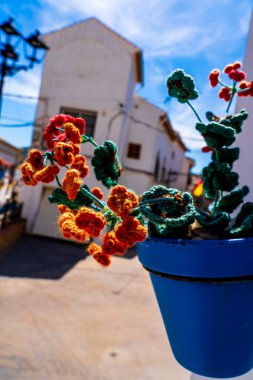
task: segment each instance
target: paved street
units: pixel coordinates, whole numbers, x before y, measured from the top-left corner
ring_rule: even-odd
[[[115,257],[110,268],[104,269],[97,265],[91,257],[84,257],[81,247],[72,244],[35,237],[26,236],[0,257],[0,380],[153,380],[190,380],[190,374],[176,363],[170,351],[156,302],[147,273],[143,270],[136,257],[129,259]]]

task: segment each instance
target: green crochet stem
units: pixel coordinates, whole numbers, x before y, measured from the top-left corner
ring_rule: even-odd
[[[103,202],[101,201],[94,195],[83,186],[81,186],[81,189],[80,189],[82,193],[96,203],[102,208],[100,209],[103,209],[108,206]]]
[[[190,102],[190,101],[187,100],[186,102],[190,107],[194,113],[198,120],[198,121],[202,123],[202,121],[199,115],[195,109]]]
[[[230,90],[232,90],[232,87],[227,85],[228,84],[223,83],[222,81],[218,80],[219,84],[224,87]]]
[[[83,143],[90,142],[93,146],[98,147],[99,145],[95,142],[93,138],[88,136],[84,134],[83,133],[81,143]]]
[[[60,188],[62,188],[62,186],[57,175],[55,173],[55,178],[57,183]]]
[[[227,115],[229,112],[229,110],[232,103],[233,99],[234,96],[237,91],[236,90],[236,83],[234,80],[232,88],[232,92],[230,100],[227,108],[226,111]]]

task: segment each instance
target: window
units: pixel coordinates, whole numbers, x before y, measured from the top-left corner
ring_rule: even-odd
[[[141,151],[141,146],[140,144],[130,143],[128,145],[127,157],[130,158],[136,159],[140,159]]]
[[[172,151],[171,156],[172,161],[175,157],[175,151]]]
[[[157,182],[158,180],[160,168],[160,155],[158,151],[156,158],[154,173],[154,177]]]
[[[86,130],[85,134],[90,137],[93,137],[94,135],[95,126],[96,122],[97,114],[96,112],[82,110],[71,108],[65,107],[61,107],[60,109],[60,113],[63,114],[70,115],[74,117],[79,117],[83,118],[86,122]]]

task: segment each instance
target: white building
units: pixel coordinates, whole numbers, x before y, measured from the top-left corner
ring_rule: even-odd
[[[235,112],[239,112],[243,108],[248,111],[249,115],[246,121],[244,122],[241,133],[237,135],[235,146],[240,147],[240,155],[239,160],[235,162],[234,170],[237,171],[240,177],[240,186],[248,185],[250,189],[250,194],[244,199],[248,201],[253,201],[253,133],[253,97],[238,97],[237,99],[236,108]],[[244,60],[243,65],[243,70],[246,72],[248,81],[253,81],[253,17],[252,15],[249,31]]]
[[[114,140],[119,148],[119,156],[124,170],[119,182],[137,193],[141,193],[156,183],[162,183],[175,187],[177,182],[171,173],[181,173],[184,161],[184,154],[187,149],[179,136],[173,129],[164,111],[140,97],[135,95],[135,88],[137,84],[143,84],[142,51],[136,46],[114,32],[96,19],[92,18],[85,21],[49,34],[45,35],[45,42],[50,48],[45,60],[40,92],[40,101],[38,105],[36,119],[44,121],[44,127],[49,119],[59,113],[70,114],[85,118],[87,126],[87,134],[91,135],[98,144],[102,144],[106,139]],[[58,212],[56,207],[49,204],[47,198],[55,184],[48,186],[36,186],[36,188],[26,188],[25,193],[28,200],[24,208],[24,215],[28,220],[28,231],[38,234],[55,237],[60,237],[56,223]],[[41,146],[41,137],[42,125],[35,125],[33,140],[33,146]],[[84,143],[82,153],[89,159],[92,154],[94,147]],[[91,173],[85,182],[90,188],[99,185]],[[185,190],[185,183],[178,184]]]

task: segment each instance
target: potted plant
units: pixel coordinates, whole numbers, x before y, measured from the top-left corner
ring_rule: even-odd
[[[58,186],[49,197],[49,202],[58,204],[59,214],[58,224],[63,236],[88,244],[87,252],[103,266],[108,266],[114,254],[124,254],[133,244],[138,243],[138,256],[144,267],[149,271],[172,349],[177,360],[186,368],[201,375],[224,378],[241,375],[253,368],[253,203],[243,203],[243,198],[250,191],[246,185],[238,189],[238,174],[233,171],[233,162],[239,158],[239,149],[231,147],[241,129],[248,112],[242,109],[237,115],[230,115],[229,110],[234,96],[253,96],[253,82],[246,82],[246,75],[241,69],[241,64],[237,62],[226,67],[224,71],[232,81],[232,85],[221,83],[219,70],[213,70],[209,77],[212,86],[222,85],[218,96],[228,102],[226,117],[219,117],[210,112],[206,114],[207,122],[203,122],[190,102],[198,97],[193,78],[178,69],[169,75],[167,82],[169,95],[177,98],[180,103],[187,103],[193,110],[197,118],[196,128],[202,135],[207,145],[204,150],[212,152],[211,162],[203,171],[203,186],[205,195],[210,201],[209,210],[200,210],[194,205],[193,198],[189,193],[159,185],[153,187],[139,196],[118,184],[122,168],[118,158],[117,147],[111,140],[99,146],[91,137],[85,136],[85,120],[67,115],[58,115],[49,122],[43,134],[49,149],[44,153],[36,149],[31,150],[27,159],[21,166],[22,178],[27,185],[34,186],[39,182],[48,183],[56,180]],[[89,169],[84,156],[80,154],[80,143],[91,143],[94,147],[94,154],[91,161],[96,177],[110,192],[106,202],[100,188],[89,189],[81,180],[88,175]],[[232,219],[230,214],[242,204],[238,215]],[[61,183],[58,176],[61,169],[67,170]],[[101,236],[101,244],[94,243],[90,239]]]

